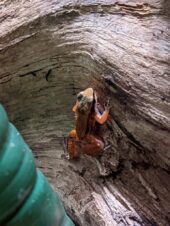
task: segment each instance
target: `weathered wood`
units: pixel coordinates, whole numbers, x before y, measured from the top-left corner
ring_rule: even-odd
[[[170,2],[161,0],[122,0],[72,1],[68,0],[60,1],[53,0],[15,1],[5,0],[0,2],[0,100],[8,112],[11,120],[19,129],[33,150],[37,160],[37,166],[41,168],[63,200],[68,212],[78,225],[82,226],[145,225],[169,225],[170,193],[170,180],[169,176],[170,164],[170,103],[169,52],[170,48],[169,41]],[[63,138],[74,126],[74,119],[70,109],[74,102],[76,93],[89,86],[95,87],[101,95],[102,102],[110,97],[112,106],[111,113],[111,121],[107,123],[105,136],[112,142],[113,147],[105,152],[100,162],[84,155],[78,162],[66,160],[63,156]]]

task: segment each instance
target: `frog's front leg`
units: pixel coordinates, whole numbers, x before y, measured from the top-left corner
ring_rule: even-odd
[[[94,107],[95,111],[95,121],[96,121],[100,124],[104,124],[107,120],[109,116],[110,103],[108,99],[106,106],[105,105],[105,109],[104,112],[101,114],[98,108],[98,104],[96,92],[94,96],[95,98],[95,103]]]
[[[102,125],[103,124],[107,121],[109,115],[109,111],[105,110],[101,115],[100,113],[95,115],[95,119],[98,123]]]

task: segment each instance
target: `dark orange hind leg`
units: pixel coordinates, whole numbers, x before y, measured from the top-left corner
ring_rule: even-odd
[[[77,147],[76,149],[77,135],[75,128],[74,130],[72,130],[69,134],[68,138],[67,139],[67,148],[69,156],[69,159],[74,159],[78,158],[79,154],[78,153]]]
[[[100,156],[103,152],[104,148],[104,144],[102,140],[99,138],[93,135],[89,134],[87,135],[86,135],[83,141],[83,142],[87,144],[85,144],[82,146],[81,151],[82,153],[95,157]]]

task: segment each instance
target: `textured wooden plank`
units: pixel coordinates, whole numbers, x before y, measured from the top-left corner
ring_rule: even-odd
[[[170,181],[169,177],[170,155],[169,149],[170,145],[170,108],[169,49],[169,31],[170,5],[169,1],[144,0],[140,1],[132,0],[106,1],[102,0],[76,1],[44,1],[40,0],[30,1],[13,1],[8,0],[0,2],[0,100],[4,105],[9,113],[10,118],[16,125],[32,148],[37,159],[37,164],[44,172],[61,196],[69,213],[78,225],[164,225],[169,225],[169,193]],[[89,86],[95,87],[100,94],[102,103],[110,96],[113,107],[111,111],[111,120],[105,128],[105,137],[111,141],[113,145],[111,149],[104,153],[99,162],[92,158],[84,156],[77,162],[69,162],[63,158],[62,138],[74,127],[74,120],[71,108],[76,98],[76,93]],[[105,174],[110,176],[100,176]]]

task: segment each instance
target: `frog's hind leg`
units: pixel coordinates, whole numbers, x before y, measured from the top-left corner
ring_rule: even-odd
[[[100,139],[97,137],[93,135],[89,135],[89,133],[84,139],[85,142],[87,142],[82,149],[82,152],[85,154],[96,157],[101,155],[103,152],[104,144],[101,139]]]
[[[104,141],[104,151],[112,147],[112,146],[111,142],[107,140],[108,141]]]
[[[69,133],[69,135],[67,139],[67,148],[69,159],[77,159],[78,157],[78,152],[76,147],[77,139],[77,134],[75,129],[73,130]]]

